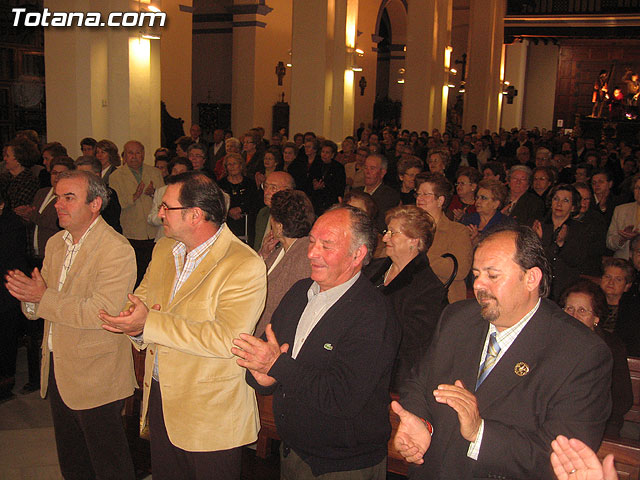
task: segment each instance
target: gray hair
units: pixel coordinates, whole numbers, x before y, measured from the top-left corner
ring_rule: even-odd
[[[351,246],[350,251],[355,252],[360,246],[365,245],[367,252],[362,263],[363,267],[369,264],[375,250],[377,242],[377,234],[375,228],[373,219],[362,210],[346,204],[337,204],[326,211],[345,210],[350,213],[351,227]]]
[[[58,181],[65,179],[84,178],[87,183],[87,191],[86,204],[89,204],[97,198],[100,197],[102,201],[100,212],[104,211],[109,201],[109,194],[106,186],[101,177],[90,172],[82,170],[69,170],[61,173],[58,177]]]
[[[87,165],[90,166],[94,174],[100,175],[102,171],[102,165],[100,161],[96,157],[92,156],[79,156],[75,162],[76,168],[78,167]]]
[[[387,157],[379,153],[368,153],[370,154],[366,157],[368,158],[372,158],[372,157],[377,159],[380,161],[381,169],[386,170],[387,170],[388,166],[388,161]]]
[[[528,181],[530,182],[532,174],[532,170],[528,167],[525,165],[514,165],[509,169],[508,178],[510,179],[511,175],[515,172],[520,171],[526,173]]]

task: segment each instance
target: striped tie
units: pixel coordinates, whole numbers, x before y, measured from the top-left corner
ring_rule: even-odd
[[[479,374],[476,386],[476,391],[483,381],[484,381],[491,371],[495,364],[500,351],[500,347],[497,341],[496,337],[497,333],[495,332],[490,335],[489,342],[487,349],[487,353],[484,361],[480,368]]]

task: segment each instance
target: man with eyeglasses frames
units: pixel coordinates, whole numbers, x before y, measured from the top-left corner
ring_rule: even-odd
[[[169,178],[159,211],[166,237],[158,241],[146,275],[122,313],[101,311],[105,330],[124,333],[132,337],[135,347],[147,349],[141,427],[149,426],[153,475],[161,480],[178,478],[236,480],[240,478],[241,446],[256,441],[259,425],[258,411],[253,390],[244,382],[244,372],[229,353],[232,340],[244,332],[252,332],[263,309],[266,293],[266,268],[263,261],[234,235],[225,223],[227,209],[222,191],[214,181],[200,172],[186,172]]]

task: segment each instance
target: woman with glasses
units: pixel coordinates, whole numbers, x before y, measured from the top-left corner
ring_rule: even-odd
[[[445,214],[444,209],[451,197],[453,189],[451,184],[442,174],[422,173],[416,177],[416,203],[417,207],[427,212],[433,219],[436,230],[432,244],[427,253],[431,267],[441,281],[446,282],[452,274],[454,265],[451,259],[442,257],[446,252],[455,256],[458,264],[458,270],[453,282],[449,287],[448,298],[450,303],[467,298],[465,279],[471,269],[472,253],[472,246],[465,227],[459,223],[451,221]]]
[[[420,159],[414,156],[410,156],[399,161],[398,168],[398,175],[400,182],[400,193],[401,203],[404,205],[413,205],[416,203],[415,190],[415,182],[416,176],[422,172],[424,163]]]
[[[385,218],[387,226],[383,239],[388,257],[374,260],[366,268],[365,273],[376,287],[385,295],[389,297],[402,328],[402,339],[399,350],[394,378],[396,385],[419,359],[428,347],[442,310],[447,303],[446,292],[441,282],[431,268],[426,253],[433,241],[435,225],[430,215],[416,206],[410,205],[402,205],[388,210]]]
[[[475,202],[475,196],[481,176],[480,172],[476,168],[465,166],[459,168],[456,174],[456,184],[455,182],[456,192],[452,198],[448,208],[449,215],[456,221],[460,221],[465,214],[476,213]]]
[[[583,280],[565,290],[559,300],[559,304],[567,313],[581,322],[601,337],[607,344],[612,352],[613,362],[611,389],[613,403],[611,415],[606,423],[605,435],[618,437],[624,421],[623,417],[631,407],[633,403],[633,394],[625,346],[617,335],[609,332],[598,326],[608,315],[607,299],[600,287],[590,281]]]
[[[584,224],[572,218],[580,211],[581,195],[572,185],[560,184],[553,188],[548,194],[549,212],[543,222],[534,221],[533,228],[540,238],[553,271],[551,297],[557,299],[566,288],[579,280],[581,274],[586,274],[584,270],[593,246],[585,244],[584,238],[588,238],[589,234]]]
[[[479,235],[485,230],[506,223],[514,223],[514,220],[501,212],[500,209],[507,197],[508,191],[505,185],[496,180],[482,180],[478,185],[478,189],[476,195],[476,212],[467,214],[462,217],[461,223],[467,227],[472,244],[476,245]]]

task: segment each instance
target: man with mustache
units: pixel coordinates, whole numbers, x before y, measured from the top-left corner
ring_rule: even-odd
[[[410,470],[410,479],[528,478],[553,478],[549,457],[549,444],[559,434],[580,439],[594,450],[598,448],[611,407],[610,384],[612,361],[606,344],[544,297],[549,293],[551,271],[542,246],[531,228],[516,225],[502,227],[485,234],[476,247],[473,266],[475,300],[466,300],[450,305],[443,313],[427,354],[400,389],[400,402],[392,402],[392,408],[401,418],[394,446],[408,462],[415,464]]]

